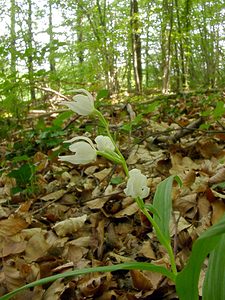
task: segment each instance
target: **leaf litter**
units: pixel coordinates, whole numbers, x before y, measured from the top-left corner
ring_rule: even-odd
[[[101,158],[88,165],[82,166],[75,166],[57,161],[58,148],[44,151],[38,148],[31,160],[35,167],[34,182],[28,177],[28,184],[12,195],[12,188],[17,187],[16,179],[8,176],[8,170],[14,166],[5,153],[2,154],[6,166],[1,173],[0,182],[0,253],[1,257],[0,286],[0,296],[34,280],[80,268],[109,265],[136,260],[169,267],[169,261],[164,249],[158,242],[151,226],[132,199],[124,194],[125,183],[122,169]],[[192,118],[200,108],[196,107],[191,108],[187,115],[179,115],[174,122],[158,105],[156,110],[145,114],[135,123],[135,117],[141,113],[135,105],[129,104],[127,113],[122,112],[120,107],[115,106],[112,117],[112,110],[105,108],[113,131],[130,168],[138,167],[148,178],[148,185],[151,191],[146,203],[152,203],[157,184],[170,175],[179,175],[183,182],[183,186],[174,185],[173,194],[173,213],[171,220],[170,229],[178,270],[182,269],[189,257],[192,245],[198,236],[221,217],[225,211],[225,167],[224,130],[216,121],[211,123],[211,134],[207,134],[192,125],[187,130],[177,131],[194,123],[197,118]],[[174,284],[160,274],[138,270],[126,271],[122,270],[109,273],[95,273],[68,279],[61,279],[44,286],[40,286],[17,295],[13,299],[119,299],[123,300],[148,299],[177,299]],[[85,131],[85,123],[75,118],[74,128]],[[68,130],[67,140],[76,135]],[[39,189],[27,189],[35,183]],[[221,117],[220,124],[224,124],[225,117]],[[129,122],[133,123],[133,127],[125,126]],[[93,139],[96,130],[93,122]],[[204,278],[205,267],[202,271],[201,278]],[[15,136],[11,144],[16,142]],[[201,295],[201,286],[198,293]]]

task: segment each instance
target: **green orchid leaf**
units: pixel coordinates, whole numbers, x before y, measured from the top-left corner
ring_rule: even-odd
[[[75,276],[82,275],[94,272],[110,272],[120,270],[144,270],[161,273],[163,275],[169,278],[170,280],[175,281],[175,276],[169,270],[164,267],[156,265],[150,263],[134,262],[127,262],[129,263],[124,263],[110,266],[96,267],[76,270],[59,274],[44,278],[28,284],[17,289],[1,297],[1,300],[7,300],[9,299],[20,292],[26,290],[24,289],[32,288],[36,286],[45,284],[56,280],[62,278],[74,277]]]
[[[154,194],[153,205],[154,209],[159,213],[155,214],[154,214],[153,218],[154,220],[157,224],[162,233],[168,242],[170,242],[169,224],[170,222],[172,207],[171,195],[173,182],[174,180],[174,176],[170,176],[159,184],[157,187],[155,195]]]
[[[225,280],[225,254],[224,256],[225,248],[225,234],[223,234],[220,238],[220,240],[218,244],[215,248],[210,254],[208,268],[205,279],[203,287],[203,299],[206,300],[210,300],[214,299],[219,300],[224,300],[225,298],[225,288],[224,284]]]
[[[176,289],[180,300],[199,300],[198,291],[198,285],[199,277],[202,265],[205,259],[209,253],[215,249],[210,266],[215,259],[215,255],[217,255],[216,247],[218,246],[219,251],[218,255],[222,255],[221,252],[225,253],[224,252],[224,244],[223,240],[219,246],[221,239],[224,239],[225,229],[225,214],[220,220],[220,221],[211,227],[206,231],[194,242],[191,255],[185,268],[177,275],[176,282]],[[206,288],[207,283],[214,285],[213,289],[217,284],[217,278],[213,278],[213,276],[209,274],[212,272],[212,266],[209,267],[209,273],[206,278],[206,282],[204,294],[208,293],[209,286]],[[205,299],[213,299],[220,300],[225,298],[218,298],[213,296]],[[212,279],[214,283],[209,283],[209,279]],[[225,266],[222,262],[221,264],[221,268]],[[219,284],[223,285],[224,281]],[[214,266],[219,269],[220,267]],[[217,276],[220,276],[219,272]],[[221,276],[221,282],[223,278]],[[223,277],[224,269],[222,275]],[[225,288],[221,286],[220,288]]]

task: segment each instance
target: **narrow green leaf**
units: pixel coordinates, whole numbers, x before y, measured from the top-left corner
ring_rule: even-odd
[[[225,254],[224,256],[225,248],[225,235],[224,233],[221,237],[219,242],[215,249],[210,253],[208,269],[206,275],[203,287],[203,299],[206,300],[210,300],[214,299],[219,300],[224,300],[225,298]]]
[[[161,273],[163,275],[167,277],[173,281],[175,281],[175,275],[173,274],[168,270],[164,267],[155,265],[150,263],[132,262],[127,262],[129,263],[124,263],[111,266],[96,267],[77,270],[72,271],[59,274],[44,278],[28,284],[17,289],[5,295],[0,298],[2,300],[7,300],[11,298],[13,296],[26,289],[35,287],[36,286],[45,284],[49,282],[53,282],[54,281],[61,278],[73,277],[75,276],[82,275],[94,272],[109,272],[121,270],[133,270],[137,269],[140,270],[144,270]]]
[[[174,176],[170,176],[159,184],[157,187],[156,193],[155,193],[153,201],[153,205],[158,214],[154,214],[153,218],[154,220],[157,224],[168,242],[170,242],[169,224],[171,216],[172,206],[171,196],[173,180],[174,180]]]
[[[222,236],[225,232],[225,214],[220,220],[220,221],[211,227],[206,231],[194,242],[191,255],[185,268],[177,275],[176,284],[176,289],[180,300],[195,300],[199,299],[198,294],[198,284],[201,267],[205,259],[210,252],[215,249],[219,242]],[[210,299],[220,300],[214,297]]]

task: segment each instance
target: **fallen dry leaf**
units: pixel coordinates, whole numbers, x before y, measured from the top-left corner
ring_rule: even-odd
[[[62,237],[68,235],[68,234],[72,234],[78,231],[84,224],[87,218],[87,214],[83,215],[84,216],[74,218],[70,218],[66,220],[56,223],[53,227],[58,236]]]
[[[7,219],[0,220],[0,236],[10,236],[14,235],[19,232],[23,229],[27,228],[29,225],[30,224],[21,217],[16,215],[12,215]]]
[[[225,181],[225,167],[223,167],[219,169],[215,175],[209,178],[209,183],[213,184],[220,183],[224,181]]]

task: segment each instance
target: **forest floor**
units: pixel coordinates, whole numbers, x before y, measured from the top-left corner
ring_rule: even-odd
[[[169,268],[168,256],[165,250],[158,242],[150,224],[130,197],[126,197],[123,191],[125,187],[125,176],[121,167],[113,164],[103,158],[99,158],[93,163],[86,165],[74,165],[57,161],[58,154],[69,153],[63,141],[84,134],[93,139],[104,132],[98,126],[98,120],[79,116],[67,111],[51,114],[47,111],[43,116],[29,115],[26,119],[20,120],[20,125],[1,142],[0,167],[0,296],[21,286],[38,279],[76,269],[97,266],[103,266],[132,261],[152,262]],[[145,201],[151,203],[158,183],[171,175],[179,175],[183,183],[182,187],[174,184],[172,199],[173,203],[173,212],[170,231],[178,270],[182,269],[190,255],[192,245],[198,236],[221,217],[225,211],[225,121],[224,96],[222,92],[218,92],[151,99],[147,101],[145,97],[116,103],[115,99],[99,102],[99,108],[110,123],[110,128],[127,162],[129,169],[138,168],[147,176],[151,194]],[[94,273],[79,277],[63,279],[27,290],[17,295],[14,299],[42,299],[49,300],[96,299],[100,300],[177,299],[174,284],[160,274],[140,270],[126,271],[122,270],[109,273]],[[200,296],[204,275],[205,265],[200,276],[199,289]]]

